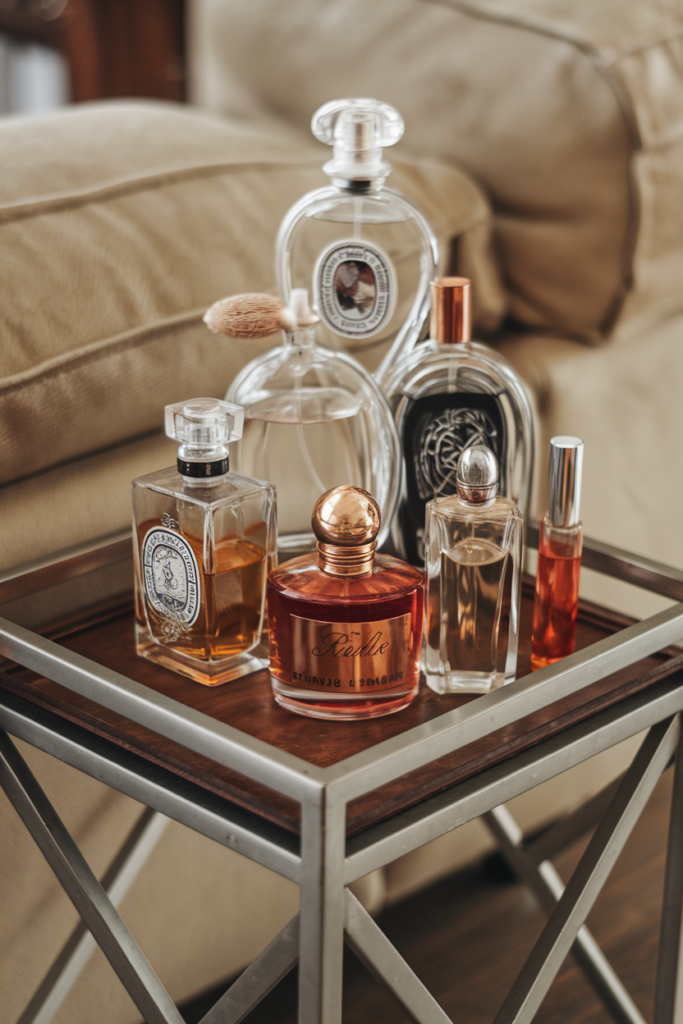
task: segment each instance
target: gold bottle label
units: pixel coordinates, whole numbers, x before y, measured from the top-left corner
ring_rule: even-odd
[[[342,692],[368,696],[406,685],[407,665],[411,631],[411,616],[407,613],[388,619],[356,623],[327,622],[291,615],[291,643],[292,659],[291,686],[323,692]]]

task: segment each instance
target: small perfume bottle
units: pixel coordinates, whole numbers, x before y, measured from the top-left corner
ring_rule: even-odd
[[[398,711],[410,703],[418,691],[423,609],[423,573],[391,556],[375,555],[376,539],[380,525],[380,508],[368,492],[352,486],[339,486],[322,495],[315,505],[311,522],[318,541],[318,552],[292,559],[271,572],[268,582],[271,674],[275,699],[280,705],[302,715],[327,719],[351,719],[370,718]]]
[[[428,685],[438,693],[485,693],[515,679],[518,643],[523,518],[514,501],[498,495],[498,466],[493,453],[485,447],[477,445],[466,449],[459,458],[457,469],[457,495],[431,500],[427,506],[426,539],[426,575],[427,603],[425,668]]]
[[[278,548],[288,557],[316,547],[310,524],[310,510],[321,493],[339,484],[352,483],[376,495],[385,526],[380,533],[379,543],[385,539],[396,507],[400,482],[400,450],[393,418],[384,396],[374,379],[350,355],[320,347],[316,342],[317,316],[311,311],[306,289],[294,289],[290,295],[290,308],[284,310],[276,297],[256,294],[235,296],[215,304],[204,317],[210,329],[237,337],[261,337],[284,329],[284,344],[253,360],[238,374],[229,389],[225,400],[245,407],[245,421],[242,439],[232,450],[236,468],[247,475],[268,479],[276,485],[278,498]]]
[[[580,505],[583,453],[582,439],[570,436],[555,436],[550,443],[549,489],[548,510],[540,525],[533,622],[531,664],[533,669],[544,667],[573,652],[578,606],[579,577],[582,548],[582,524],[580,520]]]
[[[403,488],[392,532],[392,544],[398,555],[419,566],[425,560],[425,506],[429,500],[455,494],[458,460],[461,452],[474,445],[484,445],[493,452],[500,468],[499,492],[516,503],[525,517],[529,503],[534,453],[534,428],[530,404],[522,382],[504,358],[487,346],[471,341],[471,283],[467,278],[451,277],[432,282],[431,338],[404,357],[387,377],[383,386],[397,425],[402,452],[404,472]]]
[[[418,342],[429,311],[429,281],[437,274],[438,245],[432,230],[418,208],[404,195],[383,185],[392,167],[382,159],[382,149],[399,141],[404,131],[403,119],[393,107],[373,99],[356,98],[331,101],[314,114],[311,126],[315,138],[335,148],[333,157],[323,168],[333,183],[305,195],[283,218],[276,244],[276,266],[279,292],[288,305],[292,288],[312,289],[314,307],[322,319],[321,343],[333,347],[371,338],[389,348],[375,375],[379,383],[400,354],[409,350]]]
[[[243,409],[215,399],[202,398],[165,407],[166,434],[179,441],[177,466],[136,479],[132,484],[135,570],[136,640],[138,654],[206,685],[217,685],[266,666],[263,653],[258,651],[264,619],[266,577],[274,562],[276,546],[276,499],[273,485],[230,472],[227,443],[241,435]]]

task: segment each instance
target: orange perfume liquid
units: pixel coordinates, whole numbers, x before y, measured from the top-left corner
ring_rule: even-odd
[[[542,668],[574,652],[582,543],[582,524],[564,528],[555,526],[545,517],[541,522],[533,622],[531,664],[533,669]]]

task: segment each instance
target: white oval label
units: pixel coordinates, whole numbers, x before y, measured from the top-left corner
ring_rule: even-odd
[[[150,605],[171,625],[175,625],[178,635],[188,629],[197,619],[201,604],[201,588],[198,564],[194,552],[186,540],[172,529],[152,528],[147,533],[142,544],[142,568],[146,595]],[[178,639],[171,636],[167,639]]]
[[[377,246],[357,241],[344,241],[335,243],[323,251],[316,265],[314,277],[315,298],[319,313],[326,324],[337,334],[351,338],[363,338],[375,335],[392,316],[396,300],[395,272],[389,258]]]

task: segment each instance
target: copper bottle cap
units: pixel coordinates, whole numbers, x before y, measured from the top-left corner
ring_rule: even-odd
[[[377,537],[381,520],[379,505],[367,491],[351,485],[342,485],[328,491],[317,500],[312,516],[312,528],[318,542],[319,566],[323,571],[336,576],[354,576],[367,574],[372,570]]]
[[[443,343],[456,343],[469,341],[471,337],[471,281],[463,277],[443,277],[431,283],[431,305],[430,338]]]

